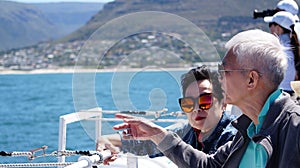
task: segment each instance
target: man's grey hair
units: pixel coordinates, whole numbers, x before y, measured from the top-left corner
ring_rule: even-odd
[[[261,30],[256,29],[254,30],[250,30],[239,33],[230,40],[225,45],[226,49],[232,49],[233,54],[237,57],[237,63],[242,67],[256,70],[263,75],[264,79],[265,78],[272,83],[274,87],[278,87],[282,80],[285,74],[287,67],[287,56],[285,52],[286,48],[280,44],[279,38],[272,34],[265,32]]]

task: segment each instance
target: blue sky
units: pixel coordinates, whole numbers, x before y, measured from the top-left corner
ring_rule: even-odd
[[[27,3],[39,3],[54,2],[109,2],[114,0],[10,0],[8,1],[13,1]]]

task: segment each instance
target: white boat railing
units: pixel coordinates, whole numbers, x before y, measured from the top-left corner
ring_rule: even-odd
[[[183,122],[187,120],[183,119],[157,119],[160,117],[166,115],[166,108],[161,111],[152,111],[140,112],[120,111],[116,111],[102,110],[102,108],[97,107],[99,108],[88,109],[90,110],[84,110],[77,112],[60,116],[59,123],[59,128],[58,151],[65,151],[66,149],[67,126],[69,124],[77,122],[84,120],[94,120],[95,122],[95,133],[96,137],[100,137],[101,136],[102,126],[102,121],[122,121],[121,119],[111,118],[105,118],[104,119],[103,114],[114,114],[118,112],[129,113],[131,113],[136,114],[141,113],[141,115],[154,115],[154,119],[152,119],[153,121],[158,122],[170,122],[168,123]],[[86,158],[81,160],[77,162],[75,167],[79,168],[79,166],[84,167],[91,167],[89,162],[88,162]],[[137,168],[137,163],[138,159],[136,158],[128,157],[127,159],[127,163],[130,163],[131,167]],[[64,157],[63,155],[58,157],[58,162],[60,163],[64,163],[65,161],[65,155]],[[183,114],[179,113],[171,113],[167,115],[174,116],[179,116]],[[67,168],[72,168],[72,166],[68,166]],[[95,162],[95,157],[94,160]],[[134,162],[136,163],[131,163]]]
[[[67,129],[67,125],[72,123],[80,121],[85,120],[96,117],[102,118],[102,109],[100,108],[93,108],[95,109],[91,109],[84,111],[77,112],[60,116],[59,123],[59,127],[58,146],[58,151],[65,151],[66,149],[66,145]],[[96,137],[101,136],[101,120],[97,120],[95,121]],[[65,156],[59,156],[58,158],[58,162],[65,162]]]
[[[185,114],[184,113],[178,112],[167,113],[167,108],[159,111],[115,111],[103,110],[100,108],[92,108],[94,109],[85,110],[61,116],[60,115],[59,124],[58,150],[51,153],[45,153],[48,146],[44,146],[28,151],[17,151],[11,152],[1,151],[0,154],[1,157],[26,157],[31,160],[42,157],[58,157],[58,162],[38,163],[0,163],[0,168],[13,167],[43,167],[76,168],[81,168],[102,167],[104,160],[111,156],[111,152],[107,150],[102,152],[96,151],[74,151],[66,150],[67,128],[68,124],[70,124],[81,121],[86,120],[90,120],[95,123],[95,138],[101,137],[102,127],[102,121],[122,121],[121,119],[111,118],[102,116],[109,116],[104,114],[110,114],[121,113],[147,116],[151,115],[153,119],[149,119],[155,122],[164,122],[171,123],[180,122],[184,122],[187,120],[184,118],[176,118]],[[158,157],[157,159],[150,159],[146,156],[137,156],[133,154],[129,153],[125,154],[121,152],[118,156],[118,162],[113,162],[109,167],[113,168],[120,167],[134,168],[151,166],[152,167],[160,167],[164,165],[163,167],[167,167],[171,168],[177,165],[172,164],[167,158]],[[81,155],[77,162],[66,162],[65,157],[76,155]],[[165,116],[174,116],[171,119],[163,118]]]

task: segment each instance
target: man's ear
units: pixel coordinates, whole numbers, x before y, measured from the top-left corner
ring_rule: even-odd
[[[260,76],[258,72],[253,70],[251,71],[250,72],[248,78],[249,78],[248,81],[248,88],[250,89],[257,88],[255,87],[259,84],[258,83]]]

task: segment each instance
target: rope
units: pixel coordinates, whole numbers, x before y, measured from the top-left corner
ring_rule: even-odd
[[[15,157],[22,156],[31,156],[34,154],[31,152],[13,152],[12,151],[11,156]]]
[[[109,158],[107,157],[111,156],[111,152],[109,151],[105,152],[91,151],[70,151],[64,150],[66,151],[55,151],[50,154],[45,154],[37,156],[34,155],[34,152],[7,152],[1,151],[0,154],[2,156],[12,156],[10,157],[19,156],[27,156],[31,160],[38,157],[55,156],[63,156],[82,155],[77,162],[65,162],[35,163],[18,163],[4,164],[0,164],[0,168],[15,167],[61,167],[70,166],[71,168],[75,166],[77,168],[79,164],[80,165],[84,164],[85,165],[89,165],[90,167],[95,164],[99,164],[103,163],[104,159]]]
[[[67,166],[75,163],[77,162],[68,162],[58,163],[60,162],[54,163],[54,162],[52,163],[22,163],[6,164],[0,164],[0,168],[15,167],[52,167],[63,166]]]
[[[42,155],[35,156],[35,152],[8,152],[2,151],[0,152],[0,156],[8,156],[15,157],[26,156],[34,158],[32,159],[39,157],[53,156],[55,157],[62,156],[66,156],[83,155],[87,155],[89,156],[94,154],[98,152],[94,151],[73,151],[66,150],[62,151],[55,151],[50,154],[43,153]]]
[[[78,151],[77,154],[81,154],[85,156],[81,156],[78,160],[78,162],[64,162],[40,163],[22,163],[4,164],[0,164],[0,168],[15,167],[49,167],[70,166],[67,168],[74,168],[91,167],[95,165],[103,163],[103,161],[107,158],[111,156],[111,152],[110,151],[104,152],[101,154],[98,152],[82,151]]]

